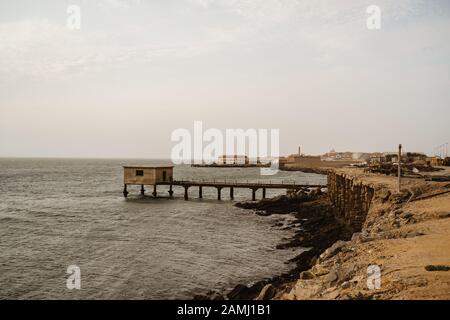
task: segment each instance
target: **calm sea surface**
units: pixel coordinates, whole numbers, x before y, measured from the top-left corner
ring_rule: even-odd
[[[228,196],[228,188],[222,191],[223,201],[216,201],[216,189],[203,188],[203,200],[197,199],[197,188],[190,188],[190,201],[184,201],[182,187],[174,187],[175,199],[139,199],[139,186],[129,187],[130,195],[128,201],[122,197],[122,164],[169,164],[165,161],[144,160],[4,159],[0,159],[0,298],[67,299],[167,299],[190,298],[195,294],[202,294],[211,289],[227,290],[239,283],[249,283],[287,271],[291,266],[285,261],[299,253],[301,249],[278,250],[274,247],[292,234],[275,223],[287,224],[292,217],[288,215],[260,217],[249,211],[234,207]],[[258,168],[240,169],[194,168],[185,165],[174,167],[174,179],[226,179],[249,180],[268,179],[273,180],[294,179],[299,182],[324,183],[326,177],[298,172],[282,172],[274,176],[260,176]],[[78,265],[81,270],[81,290],[68,290],[66,286],[68,265]],[[235,200],[250,200],[251,190],[235,190]],[[167,187],[158,186],[159,195],[167,198]],[[268,191],[267,197],[285,192]],[[261,190],[256,194],[261,198]]]

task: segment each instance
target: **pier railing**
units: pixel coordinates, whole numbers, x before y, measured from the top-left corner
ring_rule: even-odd
[[[209,183],[220,184],[227,184],[225,185],[234,184],[239,184],[260,185],[277,185],[281,184],[286,185],[308,185],[310,184],[305,182],[301,183],[297,181],[293,180],[253,180],[245,179],[247,180],[229,179],[196,179],[194,180],[175,180],[171,182],[176,183],[194,183],[198,184],[202,183],[211,184]]]
[[[234,188],[246,188],[252,190],[252,200],[256,200],[256,191],[260,189],[262,190],[262,198],[266,198],[266,189],[304,190],[311,188],[322,188],[327,186],[324,184],[318,184],[300,183],[294,180],[257,180],[219,179],[198,179],[196,180],[178,180],[159,182],[153,185],[153,194],[156,198],[157,192],[157,185],[163,185],[170,186],[169,195],[173,196],[173,186],[182,186],[184,189],[184,198],[188,200],[188,189],[192,187],[198,187],[199,198],[203,198],[203,187],[213,187],[217,189],[217,196],[218,200],[221,200],[221,192],[223,188],[229,188],[230,194],[230,199],[234,199]],[[124,196],[128,196],[127,186],[125,183],[124,192]],[[142,184],[141,189],[141,194],[144,195],[144,187]]]
[[[253,189],[266,188],[270,189],[271,188],[298,189],[302,188],[325,187],[327,186],[324,184],[319,184],[303,183],[293,180],[255,180],[221,179],[198,179],[194,180],[176,180],[169,182],[158,183],[158,184],[167,185],[192,186],[201,186],[224,187],[249,188]]]

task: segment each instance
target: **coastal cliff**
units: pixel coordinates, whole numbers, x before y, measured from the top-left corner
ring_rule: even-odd
[[[336,242],[322,253],[309,270],[299,275],[299,279],[291,283],[282,291],[276,295],[276,299],[450,299],[450,203],[450,184],[446,182],[430,182],[419,179],[403,179],[401,192],[396,191],[396,177],[368,174],[359,169],[336,169],[328,173],[329,198],[333,206],[336,217],[351,229],[353,234],[350,240]],[[379,277],[375,280],[373,270],[379,270]]]
[[[308,194],[298,193],[253,203],[241,203],[236,205],[244,208],[256,210],[257,214],[263,215],[291,213],[295,216],[300,225],[293,238],[288,243],[280,245],[279,249],[292,246],[310,248],[293,259],[297,266],[288,274],[258,282],[249,287],[239,284],[227,297],[231,299],[282,299],[287,300],[302,299],[450,299],[450,182],[428,182],[423,179],[402,179],[401,192],[397,192],[397,177],[365,173],[362,169],[350,168],[328,169],[328,191],[324,194],[319,190],[314,190]],[[450,174],[448,168],[444,174]]]

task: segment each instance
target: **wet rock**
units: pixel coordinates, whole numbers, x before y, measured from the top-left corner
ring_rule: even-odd
[[[256,211],[255,214],[259,216],[270,216],[271,214],[271,213],[264,211]]]
[[[313,266],[315,265],[318,259],[318,258],[316,255],[312,257],[310,261],[310,265]]]
[[[257,297],[256,300],[269,300],[273,298],[275,296],[276,292],[275,288],[271,285],[273,284],[267,284],[267,285],[263,287],[263,288]]]
[[[252,287],[248,287],[242,284],[238,284],[232,291],[227,294],[227,297],[231,300],[249,300],[253,299],[258,295],[265,285],[266,283],[262,281],[255,283]]]
[[[230,300],[234,300],[238,299],[244,295],[245,295],[248,293],[249,289],[247,286],[240,284],[238,284],[232,291],[227,294],[227,296]]]
[[[280,228],[284,226],[284,224],[280,222],[276,223],[273,225],[273,227],[278,228]]]
[[[225,298],[222,294],[218,293],[215,294],[211,296],[211,300],[225,300]]]

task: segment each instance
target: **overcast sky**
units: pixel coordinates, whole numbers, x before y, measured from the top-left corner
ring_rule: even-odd
[[[205,128],[280,128],[281,154],[294,153],[300,144],[305,153],[318,154],[333,148],[340,151],[389,151],[402,142],[406,150],[433,153],[434,147],[450,140],[450,1],[322,0],[176,0],[28,1],[0,1],[0,156],[168,158],[174,143],[170,141],[171,132],[178,128],[193,129],[194,120],[202,120]],[[66,26],[67,8],[71,3],[81,7],[81,30],[71,30]],[[368,30],[366,7],[373,4],[381,7],[381,30]]]

